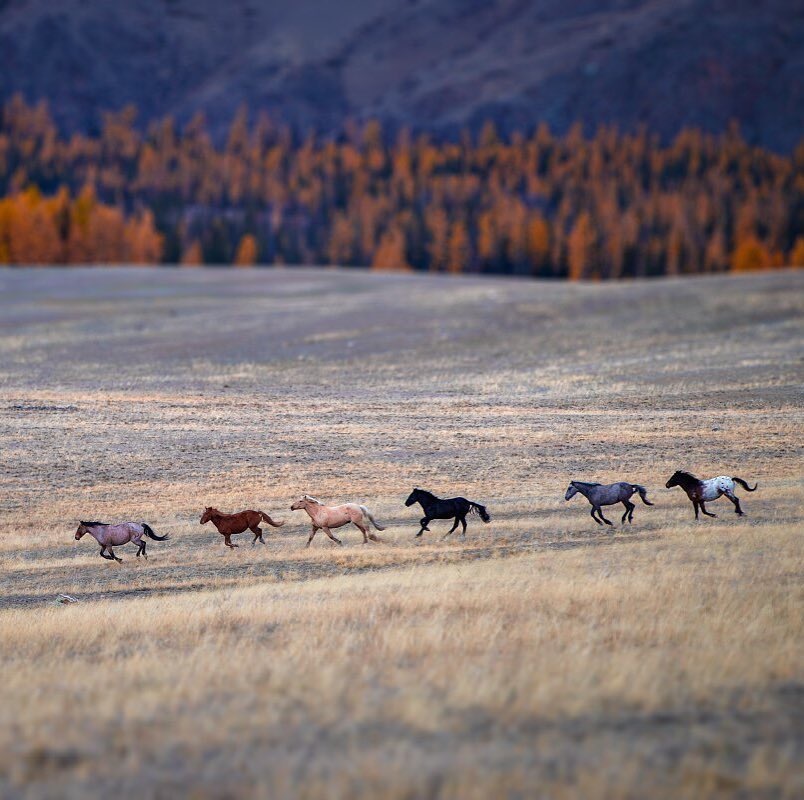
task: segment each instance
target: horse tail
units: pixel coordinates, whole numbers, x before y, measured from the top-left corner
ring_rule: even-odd
[[[380,531],[385,530],[385,526],[381,526],[375,519],[369,510],[366,506],[360,506],[360,507],[364,514],[370,521],[375,528]]]
[[[470,513],[477,513],[485,524],[491,522],[491,517],[487,510],[485,506],[479,504],[472,501],[468,501],[470,506]]]
[[[275,521],[268,515],[261,511],[256,512],[260,515],[261,519],[268,523],[270,525],[274,527],[280,527],[285,524],[285,520]]]
[[[655,505],[648,500],[646,494],[646,488],[640,485],[632,485],[632,489],[638,492],[642,501],[646,505],[651,506]]]
[[[162,541],[169,539],[169,534],[162,536],[157,535],[149,525],[145,523],[141,523],[143,528],[144,534],[153,540]]]
[[[756,490],[758,486],[757,482],[753,488],[752,488],[742,479],[738,477],[733,476],[732,479],[734,482],[739,484],[748,491],[752,492]]]

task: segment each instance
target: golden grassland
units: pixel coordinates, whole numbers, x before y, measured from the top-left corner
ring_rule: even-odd
[[[796,797],[802,793],[802,669],[801,279],[796,273],[599,287],[305,271],[238,273],[43,271],[0,274],[0,444],[3,454],[0,494],[0,795],[35,797],[136,795],[148,797]],[[358,531],[344,531],[342,549],[319,536],[306,551],[307,518],[287,509],[300,493],[365,502],[386,526],[382,544],[363,546]],[[445,522],[415,541],[419,512],[402,504],[414,484],[487,503],[494,519],[487,527],[472,517],[467,537],[442,540]],[[597,527],[583,498],[562,501],[569,478],[640,481],[657,506],[637,505],[633,526]],[[709,506],[721,517],[695,523],[686,497],[662,486],[675,468],[759,480],[759,492],[739,492],[749,517],[738,519],[724,500]],[[122,565],[101,561],[93,542],[72,540],[78,518],[144,519],[171,540],[150,543],[148,563],[121,547]],[[289,522],[267,536],[267,545],[227,551],[213,529],[197,525],[205,504],[228,510],[256,506]],[[54,602],[61,591],[80,598],[73,606]]]

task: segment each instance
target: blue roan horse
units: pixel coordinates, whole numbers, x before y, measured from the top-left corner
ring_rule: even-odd
[[[565,495],[565,501],[570,500],[575,494],[579,493],[586,497],[592,506],[591,516],[599,524],[605,523],[609,525],[613,524],[603,516],[601,506],[622,503],[626,509],[621,521],[625,523],[627,517],[631,524],[635,505],[629,501],[632,495],[638,492],[644,504],[649,505],[654,505],[647,500],[645,487],[627,482],[619,482],[607,485],[577,481],[571,481]]]

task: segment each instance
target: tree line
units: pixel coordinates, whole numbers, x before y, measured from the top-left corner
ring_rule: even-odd
[[[224,142],[215,143],[200,114],[181,128],[169,117],[139,129],[133,107],[105,114],[99,131],[61,136],[44,103],[29,106],[18,96],[6,102],[0,115],[0,263],[33,263],[336,264],[449,272],[494,273],[593,279],[757,269],[804,264],[804,140],[792,154],[780,155],[746,143],[734,126],[717,137],[689,128],[667,145],[645,130],[627,134],[605,126],[587,138],[578,124],[561,136],[543,126],[503,139],[490,122],[479,132],[442,140],[404,130],[388,137],[379,122],[347,123],[339,136],[302,135],[262,114],[236,113]]]

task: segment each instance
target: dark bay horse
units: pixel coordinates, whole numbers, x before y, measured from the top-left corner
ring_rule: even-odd
[[[428,523],[434,519],[455,519],[454,524],[444,537],[445,538],[455,531],[459,523],[462,525],[462,533],[464,537],[467,528],[466,517],[469,513],[477,513],[485,524],[492,520],[485,506],[461,497],[442,499],[427,491],[415,487],[405,502],[407,507],[419,502],[426,516],[420,521],[421,528],[416,537],[421,536],[425,530],[429,530]]]
[[[90,535],[100,544],[100,556],[105,559],[112,560],[122,563],[122,559],[118,558],[113,552],[112,547],[132,542],[138,545],[137,558],[141,555],[147,559],[145,536],[157,541],[166,541],[170,535],[159,536],[145,523],[124,522],[116,525],[112,525],[96,521],[80,521],[79,526],[75,534],[75,539],[79,540],[86,534]]]
[[[666,488],[680,486],[686,493],[693,505],[695,513],[695,520],[699,518],[699,507],[705,516],[716,517],[717,515],[707,511],[705,507],[705,502],[714,501],[724,495],[734,504],[736,514],[740,516],[745,515],[741,508],[739,500],[734,493],[735,484],[739,484],[751,493],[757,489],[758,483],[752,488],[742,479],[738,477],[719,476],[711,479],[702,480],[685,471],[677,471],[666,481]]]
[[[284,525],[284,521],[275,521],[262,511],[246,510],[231,514],[222,513],[217,508],[207,507],[200,520],[200,524],[205,524],[209,521],[213,522],[219,533],[224,536],[225,546],[232,548],[240,546],[231,542],[231,536],[240,534],[249,529],[254,535],[252,546],[258,541],[265,544],[259,524],[263,520],[273,527],[279,527]]]
[[[578,493],[586,497],[592,506],[591,516],[599,524],[605,523],[612,526],[610,521],[603,516],[601,506],[622,503],[626,509],[620,522],[625,523],[627,517],[631,524],[635,507],[630,501],[631,496],[638,492],[643,503],[649,506],[655,505],[647,500],[645,487],[627,482],[618,482],[607,485],[577,481],[571,481],[565,495],[565,501],[569,500]]]

